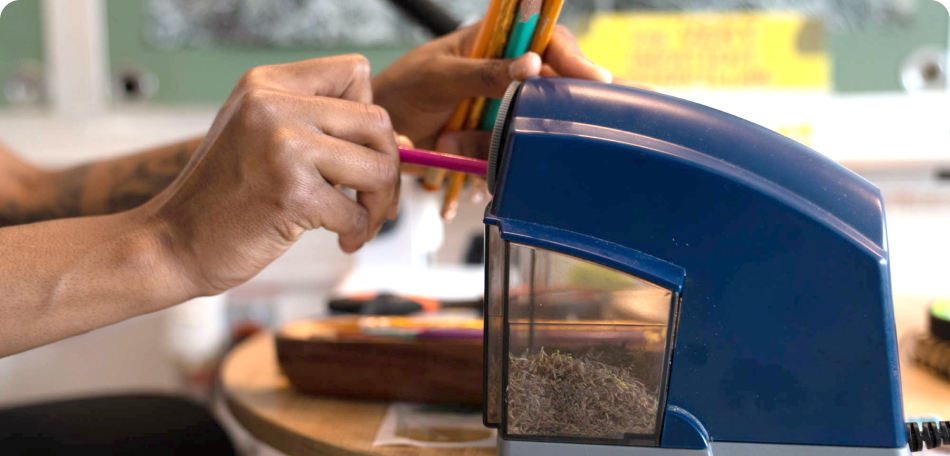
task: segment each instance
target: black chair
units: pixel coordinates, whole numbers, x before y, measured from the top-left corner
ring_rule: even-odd
[[[124,395],[60,401],[0,410],[0,454],[23,455],[97,454],[102,455],[235,455],[235,450],[228,436],[206,408],[178,397],[155,395]]]

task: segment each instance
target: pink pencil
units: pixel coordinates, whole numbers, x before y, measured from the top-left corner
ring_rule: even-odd
[[[487,161],[440,153],[432,151],[417,149],[399,148],[400,160],[404,163],[420,165],[433,168],[438,168],[475,175],[481,177],[486,177],[487,173]]]

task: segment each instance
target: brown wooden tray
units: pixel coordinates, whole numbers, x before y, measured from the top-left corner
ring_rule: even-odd
[[[483,351],[481,341],[461,340],[411,340],[399,338],[355,337],[357,320],[354,316],[333,319],[293,323],[282,329],[276,336],[276,350],[280,367],[295,389],[305,394],[379,400],[433,403],[482,403],[482,363]],[[348,333],[347,338],[338,337],[342,333]]]

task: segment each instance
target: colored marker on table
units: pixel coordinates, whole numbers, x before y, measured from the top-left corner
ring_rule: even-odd
[[[517,17],[508,40],[504,56],[507,59],[520,57],[528,52],[540,14],[542,0],[522,0]],[[483,130],[489,131],[493,129],[500,106],[500,99],[490,99],[486,103],[480,127]]]

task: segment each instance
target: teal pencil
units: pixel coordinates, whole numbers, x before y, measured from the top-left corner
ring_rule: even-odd
[[[506,46],[504,58],[508,59],[520,57],[528,51],[540,15],[542,0],[522,0],[520,4],[517,19],[514,24]],[[480,129],[489,131],[493,129],[500,105],[500,99],[491,99],[486,102],[485,109],[481,121]]]

